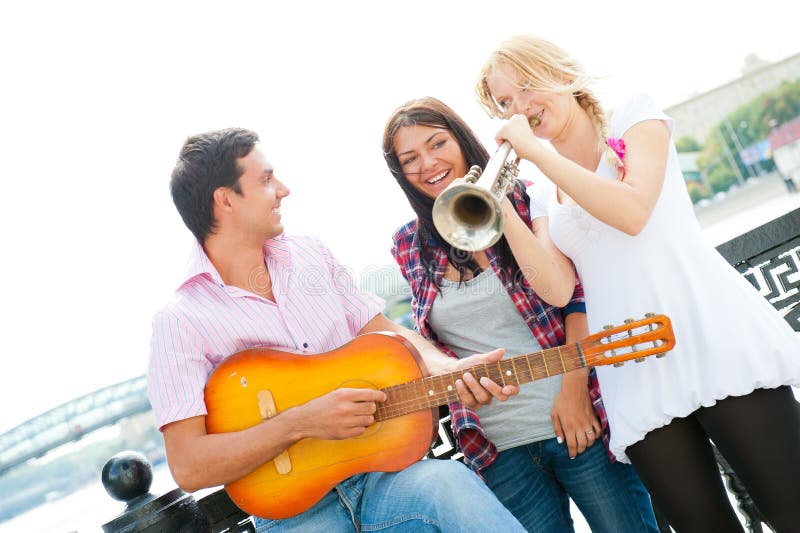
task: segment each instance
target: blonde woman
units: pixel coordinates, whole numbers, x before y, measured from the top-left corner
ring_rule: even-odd
[[[534,163],[549,179],[530,187],[532,218],[548,217],[551,240],[573,261],[584,286],[590,331],[653,311],[671,315],[678,345],[668,357],[597,371],[610,422],[611,450],[620,461],[631,461],[654,498],[654,502],[677,531],[736,531],[742,529],[723,488],[709,442],[710,438],[735,469],[772,527],[779,531],[795,531],[800,520],[800,410],[789,385],[800,385],[800,340],[773,308],[703,240],[684,184],[672,138],[672,121],[645,95],[634,96],[608,116],[589,87],[589,79],[578,63],[554,43],[531,36],[516,36],[502,43],[490,56],[480,74],[476,92],[489,115],[509,119],[497,134],[498,142],[509,141],[518,155]]]

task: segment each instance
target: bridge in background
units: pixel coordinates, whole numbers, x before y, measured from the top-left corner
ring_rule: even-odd
[[[31,459],[42,456],[52,449],[67,443],[79,440],[85,435],[104,427],[111,425],[124,418],[150,410],[150,405],[147,397],[146,380],[143,375],[135,378],[100,389],[65,403],[31,419],[0,435],[0,476]]]

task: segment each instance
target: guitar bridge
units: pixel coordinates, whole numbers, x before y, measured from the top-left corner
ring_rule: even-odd
[[[268,419],[274,417],[277,413],[273,397],[270,391],[266,390],[262,390],[257,393],[257,398],[260,414],[263,419]],[[290,472],[292,468],[291,462],[287,449],[279,454],[273,459],[276,469],[279,474],[286,474]]]

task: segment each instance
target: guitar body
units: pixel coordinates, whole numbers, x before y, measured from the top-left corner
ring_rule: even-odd
[[[234,354],[221,363],[211,374],[205,388],[206,428],[209,433],[233,432],[257,425],[264,419],[339,388],[366,388],[379,389],[427,377],[427,371],[416,350],[401,336],[388,333],[370,333],[358,337],[338,349],[318,355],[298,355],[267,348],[254,348]],[[246,476],[225,486],[229,496],[240,508],[253,515],[275,519],[290,517],[307,510],[342,480],[358,473],[372,471],[398,471],[421,459],[431,447],[437,427],[438,409],[423,409],[412,413],[375,422],[361,437],[342,440],[304,439],[291,446],[283,456],[267,462]],[[264,408],[271,401],[271,408]]]
[[[255,348],[236,353],[225,360],[210,375],[205,388],[206,428],[209,433],[236,432],[260,424],[263,420],[340,388],[362,388],[381,389],[388,395],[375,414],[375,421],[361,437],[339,440],[304,439],[242,478],[225,486],[231,498],[244,512],[274,520],[290,517],[309,509],[342,480],[359,473],[373,471],[398,471],[421,459],[430,448],[438,427],[438,406],[458,400],[456,383],[463,375],[464,369],[428,378],[426,368],[415,348],[400,335],[389,333],[367,333],[335,350],[317,355],[297,355],[273,349]],[[661,357],[676,344],[669,317],[649,313],[641,320],[626,319],[623,326],[610,326],[573,345],[560,346],[474,366],[468,369],[476,378],[487,377],[499,384],[522,384],[590,366],[619,365],[631,360],[641,363],[651,356]]]

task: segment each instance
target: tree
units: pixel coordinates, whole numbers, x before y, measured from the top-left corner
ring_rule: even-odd
[[[718,192],[725,191],[733,184],[739,182],[736,173],[731,163],[730,154],[724,150],[721,137],[712,133],[707,140],[703,149],[696,161],[701,173],[705,175],[709,190],[709,196]]]
[[[727,162],[721,162],[721,163],[713,167],[708,173],[707,179],[713,193],[727,191],[730,186],[738,182],[733,170]]]
[[[675,145],[678,152],[694,152],[701,151],[703,147],[696,139],[690,136],[684,136],[676,141]]]
[[[686,184],[688,193],[693,204],[695,204],[703,198],[707,198],[709,194],[706,188],[702,183],[695,181],[687,181]]]
[[[731,132],[736,136],[739,143],[743,148],[767,138],[771,130],[770,121],[774,120],[779,124],[786,122],[800,115],[800,80],[790,81],[784,81],[774,90],[763,93],[729,113],[711,132],[704,145],[702,155],[698,159],[698,165],[702,172],[706,172],[713,192],[725,191],[729,185],[737,182],[735,164],[740,175],[745,176],[752,174],[742,162],[739,155],[739,150],[731,136]],[[774,170],[774,161],[768,160],[759,163],[760,168],[768,172]]]

